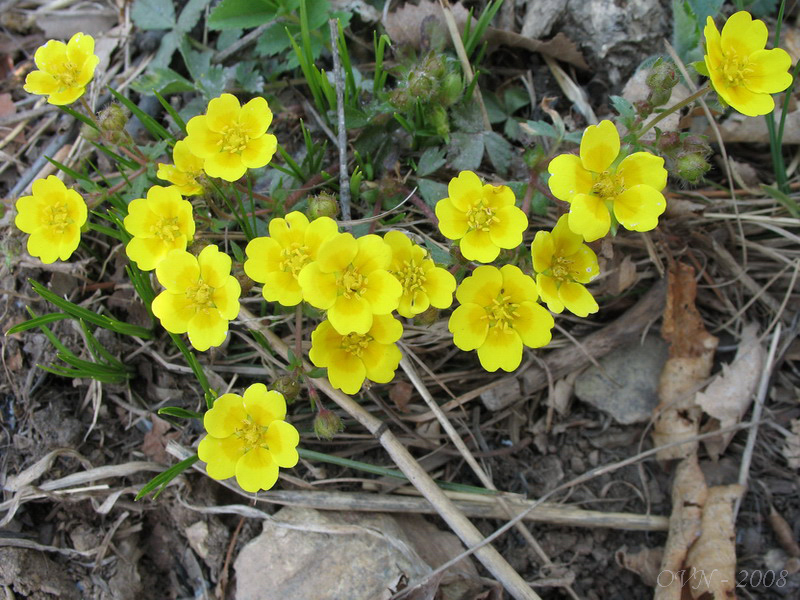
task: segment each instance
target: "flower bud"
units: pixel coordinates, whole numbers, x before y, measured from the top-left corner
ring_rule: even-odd
[[[449,122],[447,114],[447,109],[441,105],[432,105],[429,115],[430,122],[433,126],[437,134],[446,138],[449,134],[450,130],[449,126]]]
[[[313,422],[313,428],[316,435],[319,439],[331,440],[336,434],[344,430],[344,426],[339,416],[327,409],[322,408],[316,416]]]
[[[87,140],[96,142],[100,140],[101,132],[95,128],[91,126],[84,123],[81,126],[80,132],[82,137]]]
[[[669,102],[672,93],[672,89],[665,89],[663,90],[652,90],[648,96],[647,103],[652,107],[661,106]]]
[[[703,176],[711,167],[705,157],[700,153],[689,153],[678,157],[675,164],[677,175],[686,181],[691,184],[696,184],[700,182]]]
[[[661,132],[657,134],[657,142],[656,140],[657,147],[661,153],[668,154],[674,153],[680,147],[681,141],[679,133],[672,131],[667,131],[665,132]]]
[[[634,106],[638,116],[643,119],[652,114],[654,106],[650,99],[651,94],[646,100],[642,100],[634,102]]]
[[[274,380],[272,384],[272,389],[282,394],[287,404],[292,404],[300,394],[301,386],[296,376],[288,375],[283,375]]]
[[[119,104],[113,103],[100,111],[98,118],[100,128],[105,132],[119,132],[123,131],[128,121],[129,111]]]
[[[408,86],[408,92],[410,96],[424,103],[429,101],[433,91],[434,91],[434,80],[429,77],[424,71],[420,73],[412,73],[409,79]]]
[[[646,79],[646,83],[653,92],[666,92],[671,91],[679,81],[679,77],[674,64],[670,61],[665,61],[658,59],[652,68]]]
[[[390,93],[388,100],[393,107],[402,112],[406,112],[409,111],[413,104],[413,100],[405,88],[397,88]]]
[[[335,219],[339,212],[339,205],[335,198],[329,194],[323,193],[310,198],[308,203],[307,214],[310,220],[314,220],[320,217],[325,216]]]
[[[414,325],[422,327],[428,327],[434,324],[439,319],[440,310],[431,306],[425,311],[414,316]]]
[[[450,106],[456,103],[461,97],[463,90],[463,81],[461,77],[458,73],[452,72],[446,76],[441,85],[439,96],[442,102],[446,106]]]

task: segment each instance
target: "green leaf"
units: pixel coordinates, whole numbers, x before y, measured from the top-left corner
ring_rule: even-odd
[[[483,133],[483,142],[485,146],[486,153],[491,163],[499,175],[505,177],[509,168],[513,151],[511,144],[499,134],[493,131],[488,131]]]
[[[154,499],[161,493],[172,480],[199,460],[199,458],[196,454],[180,462],[161,473],[152,479],[146,484],[142,488],[136,496],[134,500],[139,500],[150,493],[157,488],[159,488],[155,494]]]
[[[161,94],[166,95],[185,92],[192,92],[196,91],[194,84],[189,80],[171,69],[167,68],[155,68],[137,79],[130,85],[133,89],[141,93],[149,93],[155,90]]]
[[[278,7],[276,2],[268,0],[223,0],[212,12],[208,17],[208,27],[213,30],[240,28],[253,28],[271,21],[277,16]]]
[[[556,129],[550,124],[542,120],[534,121],[529,120],[524,123],[523,130],[530,135],[559,139],[560,136]]]
[[[269,26],[262,34],[259,38],[256,44],[255,49],[258,54],[262,56],[275,56],[287,50],[291,47],[291,42],[289,36],[286,32],[287,27],[293,35],[299,34],[299,25],[287,24],[280,20]]]
[[[774,199],[785,207],[792,217],[796,218],[800,218],[800,209],[797,200],[789,196],[777,188],[765,185],[761,185],[762,189]]]
[[[448,186],[442,183],[428,179],[420,178],[417,182],[420,194],[428,205],[433,208],[439,200],[448,197]]]
[[[315,368],[306,373],[306,376],[310,378],[321,378],[326,377],[327,373],[327,369],[323,368]]]
[[[620,96],[612,95],[610,97],[614,110],[619,114],[622,119],[631,119],[635,118],[636,114],[635,108],[633,106],[628,100]]]
[[[177,20],[177,29],[185,33],[187,33],[197,24],[201,17],[205,8],[210,2],[210,0],[189,0]]]
[[[174,141],[174,137],[161,125],[146,113],[141,110],[137,105],[108,85],[108,89],[115,98],[129,109],[135,117],[139,119],[147,130],[155,137],[159,137],[166,140]]]
[[[484,137],[482,133],[471,133],[457,132],[452,134],[452,138],[448,153],[450,160],[450,166],[455,170],[475,170],[479,168],[484,154]]]
[[[181,31],[174,29],[162,37],[159,49],[150,64],[147,70],[152,70],[160,68],[167,68],[171,62],[173,54],[178,47],[180,42],[184,35]]]
[[[426,238],[425,243],[426,248],[429,250],[431,258],[437,265],[449,266],[454,262],[451,254],[441,248],[430,240]]]
[[[173,2],[161,0],[135,0],[131,9],[130,16],[136,26],[143,30],[157,30],[172,29],[176,24],[176,19],[174,6]]]
[[[725,0],[687,0],[690,9],[694,15],[697,22],[700,27],[704,26],[708,16],[715,17],[719,12]]]
[[[520,87],[513,87],[506,90],[504,94],[504,100],[506,112],[510,116],[518,110],[530,104],[531,100],[530,96],[526,90]]]
[[[258,95],[263,92],[264,84],[264,79],[257,69],[257,61],[244,61],[237,64],[235,71],[235,78],[237,83],[246,91],[252,94]]]
[[[160,415],[166,415],[180,418],[195,419],[202,419],[203,415],[197,412],[184,409],[179,407],[167,406],[158,409],[157,413]]]
[[[44,315],[38,316],[18,324],[10,328],[4,335],[10,335],[31,329],[32,328],[37,327],[68,318],[70,318],[70,315],[63,313],[52,313]]]
[[[438,170],[445,164],[445,149],[437,146],[426,149],[418,160],[416,172],[417,176],[422,177],[435,173]]]
[[[707,66],[704,60],[699,60],[690,64],[697,72],[699,74],[705,77],[710,77]]]

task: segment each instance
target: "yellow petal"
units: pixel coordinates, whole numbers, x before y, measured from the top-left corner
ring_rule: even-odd
[[[522,235],[528,226],[528,219],[524,212],[519,208],[513,205],[502,207],[495,212],[497,220],[490,225],[489,232],[492,243],[502,248],[511,249],[515,248],[522,243]]]
[[[200,351],[205,351],[212,347],[221,345],[225,340],[229,325],[229,321],[221,317],[218,311],[211,309],[198,311],[189,322],[187,330],[190,342],[194,348]]]
[[[453,300],[453,294],[456,288],[456,282],[455,278],[451,273],[441,267],[436,267],[427,271],[424,285],[424,289],[432,306],[441,309],[449,308]]]
[[[240,304],[239,300],[241,293],[241,286],[234,276],[229,276],[221,287],[216,287],[211,297],[213,303],[223,319],[232,320],[238,317],[240,309]]]
[[[325,310],[329,309],[336,301],[338,289],[336,277],[333,273],[324,273],[320,270],[319,263],[316,261],[305,266],[300,272],[298,276],[298,281],[302,289],[303,299],[313,306],[320,309]]]
[[[594,241],[606,235],[610,228],[610,215],[604,202],[598,197],[579,193],[573,200],[570,207],[568,223],[571,230],[575,233],[583,236],[585,240],[589,242]]]
[[[187,173],[192,173],[201,171],[203,166],[203,160],[192,152],[190,146],[185,139],[176,142],[172,154],[175,165],[180,171]]]
[[[617,129],[610,120],[603,120],[600,124],[587,127],[582,137],[580,148],[580,159],[584,169],[597,173],[601,173],[608,169],[620,152],[620,139]],[[587,193],[579,191],[577,193]]]
[[[233,435],[220,439],[209,435],[202,439],[198,447],[198,457],[207,464],[206,471],[211,478],[218,480],[223,480],[234,476],[237,463],[244,453],[244,448],[239,438]]]
[[[84,88],[91,80],[100,61],[99,56],[92,55],[86,59],[82,66],[79,74],[76,80],[76,84]]]
[[[528,347],[537,348],[545,346],[550,342],[554,325],[554,320],[551,314],[539,304],[534,302],[522,302],[517,309],[518,316],[514,319],[513,326],[514,330],[518,333],[523,343]]]
[[[261,283],[265,282],[268,274],[278,269],[281,259],[281,249],[277,241],[269,237],[258,237],[251,240],[246,246],[245,251],[248,258],[244,262],[243,267],[246,275],[255,281]]]
[[[503,329],[496,327],[490,329],[483,344],[478,349],[478,356],[483,368],[492,373],[499,368],[508,372],[515,370],[521,364],[523,345],[519,335],[514,329]]]
[[[198,282],[200,275],[200,268],[196,258],[189,253],[183,250],[171,250],[158,265],[156,269],[156,275],[159,282],[168,290],[178,293],[182,293],[191,286]]]
[[[305,231],[304,240],[311,259],[315,261],[318,256],[319,249],[323,243],[338,233],[338,226],[334,220],[328,217],[319,217],[310,223]]]
[[[38,69],[54,74],[58,74],[63,68],[64,63],[67,61],[67,48],[65,43],[55,40],[49,40],[47,43],[37,49],[34,55],[34,61]]]
[[[480,230],[473,230],[468,232],[460,241],[460,247],[463,257],[469,260],[486,263],[492,262],[499,255],[500,249],[493,241],[489,232]]]
[[[351,333],[366,334],[372,325],[373,319],[373,313],[369,303],[359,295],[354,295],[349,298],[340,295],[328,310],[328,318],[333,326],[340,334],[344,335]]]
[[[260,426],[267,427],[273,422],[283,420],[286,415],[286,403],[283,395],[275,391],[268,391],[264,384],[257,383],[249,386],[245,391],[243,395],[243,404],[245,412],[252,417],[255,423]]]
[[[264,167],[270,162],[277,149],[277,138],[271,134],[266,134],[248,141],[246,147],[241,154],[241,161],[244,166],[252,169]]]
[[[199,115],[190,119],[187,124],[187,136],[185,139],[186,143],[193,154],[204,159],[218,153],[221,142],[221,134],[211,131],[208,126],[207,121],[207,117],[203,115]]]
[[[166,244],[161,238],[155,237],[135,237],[129,241],[125,248],[125,252],[129,259],[136,263],[137,267],[143,271],[150,271],[156,268],[172,249],[176,249],[181,250],[185,249],[187,240],[184,236],[180,236],[174,240],[172,244]]]
[[[372,381],[378,383],[388,383],[394,378],[395,372],[402,358],[402,354],[395,344],[384,345],[373,341],[368,344],[363,353],[362,358],[366,371],[366,377]]]
[[[366,376],[366,370],[363,361],[356,357],[339,349],[337,349],[331,352],[331,360],[328,366],[328,378],[332,386],[343,391],[345,394],[356,394],[360,390]]]
[[[733,108],[744,115],[753,117],[767,114],[773,111],[775,107],[775,103],[773,97],[768,94],[752,92],[744,86],[730,87],[725,88],[714,85],[715,89],[720,96]]]
[[[568,282],[563,282],[559,289],[559,296],[567,310],[580,317],[585,317],[599,310],[598,304],[588,290],[582,285],[578,283]]]
[[[217,177],[225,180],[231,182],[238,180],[246,173],[247,167],[242,163],[242,158],[239,154],[222,151],[205,157],[204,165],[204,169],[207,174],[212,177]]]
[[[207,124],[210,129],[215,132],[222,133],[228,127],[234,124],[238,120],[241,109],[240,104],[237,98],[231,94],[224,93],[220,96],[209,101],[208,107],[206,113]]]
[[[495,210],[505,207],[511,207],[515,205],[516,199],[513,190],[507,186],[503,185],[497,186],[489,184],[484,184],[482,190],[483,198],[486,206]]]
[[[503,280],[503,296],[507,296],[512,303],[519,303],[527,301],[535,301],[538,297],[538,291],[534,280],[529,276],[523,273],[520,268],[513,265],[504,265],[500,270]]]
[[[649,231],[656,228],[658,221],[658,217],[664,212],[666,204],[663,195],[658,191],[647,185],[638,185],[625,191],[614,199],[614,212],[617,219],[626,229],[637,231]]]
[[[318,253],[317,262],[320,270],[325,273],[332,273],[345,270],[355,257],[358,252],[358,244],[352,234],[348,233],[340,233],[330,238],[321,245]]]
[[[254,493],[260,490],[267,490],[273,487],[278,478],[279,470],[269,451],[260,447],[255,447],[241,457],[237,463],[235,473],[237,482],[242,489],[248,492]]]
[[[704,35],[706,43],[706,54],[704,58],[707,68],[710,72],[716,70],[722,62],[723,58],[721,43],[721,37],[712,17],[708,16],[704,30]]]
[[[448,185],[448,191],[449,199],[453,206],[464,213],[473,206],[481,199],[483,192],[483,185],[477,175],[471,171],[461,171],[457,177],[451,179]]]
[[[647,152],[636,152],[626,157],[620,164],[617,170],[618,175],[622,177],[626,188],[630,188],[639,185],[647,185],[659,191],[663,190],[667,182],[667,172],[664,166],[664,159]]]
[[[271,271],[264,277],[262,293],[266,300],[272,302],[278,302],[284,306],[295,306],[303,300],[303,296],[302,289],[298,281],[292,273],[281,271]],[[335,296],[335,277],[333,293]]]
[[[374,315],[372,326],[369,331],[369,335],[375,339],[379,344],[390,344],[399,340],[402,335],[403,331],[402,323],[392,316],[388,315]]]
[[[548,186],[555,197],[564,201],[569,201],[577,194],[581,193],[586,194],[590,193],[592,186],[592,174],[584,168],[580,158],[572,154],[561,154],[553,159],[549,164],[548,171],[551,175],[548,181]]]
[[[551,233],[540,229],[536,234],[531,246],[531,252],[534,272],[535,270],[538,274],[551,268],[555,250],[553,238]]]
[[[172,333],[179,334],[187,332],[190,320],[194,317],[196,310],[193,303],[187,299],[184,293],[176,294],[167,291],[162,291],[153,301],[151,307],[152,312],[160,321],[164,329]]]
[[[224,438],[233,434],[247,419],[247,411],[245,410],[243,398],[236,394],[228,393],[218,397],[214,402],[213,407],[205,413],[203,420],[204,427],[212,437]]]
[[[92,36],[81,33],[75,33],[68,42],[66,48],[66,55],[69,61],[75,65],[80,66],[94,54],[95,43]]]
[[[230,276],[232,261],[228,255],[219,251],[218,247],[212,244],[205,247],[200,253],[197,258],[199,266],[201,279],[207,284],[214,288],[220,288],[225,284]]]
[[[563,214],[558,220],[552,231],[554,250],[555,255],[562,257],[570,255],[576,252],[583,244],[583,237],[571,231],[568,222],[569,218],[567,214]]]
[[[468,231],[468,223],[466,213],[455,206],[450,198],[445,198],[436,203],[435,210],[439,229],[444,237],[454,240],[462,238]]]
[[[292,468],[297,464],[299,457],[296,447],[299,442],[299,434],[295,427],[288,423],[282,420],[275,420],[269,426],[266,436],[266,440],[273,459],[278,466],[285,468]]]
[[[500,292],[503,282],[503,276],[498,268],[491,266],[480,266],[473,271],[472,275],[464,279],[459,286],[456,292],[456,297],[460,304],[474,303],[483,306],[490,305]]]
[[[757,19],[753,20],[750,14],[746,11],[735,12],[726,22],[721,33],[721,45],[723,52],[727,55],[734,53],[739,57],[746,57],[758,50],[764,49],[768,38],[768,31],[764,22]]]
[[[138,198],[131,201],[128,206],[128,215],[124,218],[123,223],[125,228],[132,236],[145,237],[151,237],[160,217],[151,211],[148,201],[143,198]]]
[[[373,314],[388,314],[397,308],[401,296],[403,292],[402,287],[396,278],[387,271],[381,270],[377,270],[370,273],[365,284],[365,291],[361,297],[369,303],[370,309]]]
[[[411,256],[412,243],[408,236],[398,230],[392,230],[384,234],[384,241],[390,246],[392,253],[392,266],[402,265],[404,261],[409,260]]]
[[[26,77],[23,88],[26,92],[39,95],[48,95],[57,92],[60,85],[58,81],[51,75],[43,71],[31,71]]]
[[[564,306],[559,297],[558,290],[558,282],[552,277],[539,273],[536,280],[538,291],[542,299],[547,305],[551,312],[560,313],[564,310]]]
[[[50,95],[47,100],[47,103],[58,106],[62,106],[70,104],[76,101],[84,92],[84,87],[72,87],[70,88],[65,88],[57,92]]]
[[[358,251],[356,255],[352,260],[353,266],[363,275],[368,276],[372,271],[379,270],[384,270],[388,268],[391,262],[392,256],[392,250],[380,236],[372,234],[362,236],[357,239]]]
[[[782,92],[792,84],[792,76],[788,71],[791,67],[791,58],[787,52],[779,48],[768,50],[759,50],[750,56],[748,65],[749,71],[745,80],[745,85],[751,92],[772,94]]]
[[[309,352],[309,358],[314,365],[318,367],[325,367],[329,366],[333,351],[340,349],[343,336],[337,333],[328,320],[324,320],[314,330],[311,335],[311,348]]]
[[[243,106],[239,114],[239,122],[244,128],[250,138],[258,138],[264,135],[272,121],[273,115],[266,100],[262,97],[257,97],[252,99]]]
[[[462,350],[469,351],[480,347],[485,341],[488,330],[488,323],[485,310],[477,304],[467,303],[455,308],[448,322],[448,329],[453,335],[453,343]]]
[[[599,272],[598,260],[596,255],[593,250],[584,244],[582,244],[578,251],[568,256],[570,261],[569,268],[569,275],[576,281],[580,283],[587,283],[596,277]]]

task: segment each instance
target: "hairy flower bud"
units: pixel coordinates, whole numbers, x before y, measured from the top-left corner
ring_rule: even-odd
[[[102,136],[113,144],[123,144],[127,139],[127,134],[125,130],[129,117],[129,110],[119,104],[113,103],[108,106],[99,112],[98,117],[98,123]]]
[[[664,61],[659,59],[653,66],[646,79],[646,83],[654,92],[659,91],[669,91],[680,81],[674,64],[670,61]]]
[[[307,213],[310,220],[314,220],[323,216],[335,219],[339,212],[339,206],[334,196],[324,193],[309,199]]]
[[[449,122],[446,108],[440,105],[435,105],[431,107],[431,111],[429,115],[430,121],[434,128],[437,134],[443,137],[447,137],[450,131]]]
[[[292,404],[296,400],[300,393],[301,387],[297,377],[287,374],[279,377],[273,381],[272,389],[282,394],[288,404]]]
[[[691,184],[696,184],[700,182],[703,176],[711,167],[711,166],[702,153],[689,153],[678,157],[675,165],[678,176]]]
[[[461,98],[463,90],[463,81],[461,77],[458,73],[452,72],[446,76],[442,82],[439,95],[442,102],[445,106],[450,106],[456,103]]]
[[[313,428],[317,437],[321,439],[331,440],[336,434],[344,430],[344,425],[340,417],[328,409],[322,408],[316,416],[313,422]]]

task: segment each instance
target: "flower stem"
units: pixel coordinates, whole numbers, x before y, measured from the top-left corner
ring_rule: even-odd
[[[637,135],[636,138],[637,141],[649,130],[661,121],[670,115],[677,112],[701,97],[711,90],[711,86],[707,84],[691,95],[667,109],[653,118],[647,123],[643,127]]]

